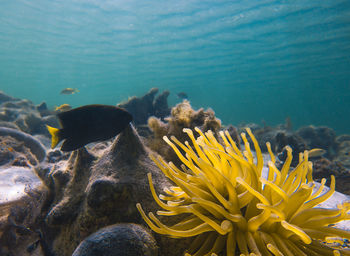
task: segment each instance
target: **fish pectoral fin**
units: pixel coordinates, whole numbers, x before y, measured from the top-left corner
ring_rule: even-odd
[[[63,139],[60,136],[60,129],[56,128],[46,125],[47,128],[52,137],[51,142],[51,148],[53,148],[57,146],[57,144]]]
[[[82,143],[78,140],[73,139],[75,138],[66,138],[61,147],[61,150],[64,151],[72,151],[82,147],[86,144],[84,143]]]

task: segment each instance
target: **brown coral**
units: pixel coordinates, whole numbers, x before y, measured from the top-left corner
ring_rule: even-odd
[[[204,110],[202,107],[198,110],[194,110],[191,106],[189,101],[185,100],[183,102],[178,104],[171,109],[171,115],[164,120],[167,122],[164,122],[159,119],[155,117],[150,117],[148,120],[148,124],[154,135],[147,142],[149,147],[160,154],[168,161],[173,161],[179,163],[175,153],[172,150],[163,140],[163,136],[175,136],[179,141],[183,142],[187,139],[182,132],[183,128],[187,128],[194,129],[194,127],[199,127],[203,131],[212,130],[216,137],[221,127],[221,120],[215,117],[215,112],[211,109]]]

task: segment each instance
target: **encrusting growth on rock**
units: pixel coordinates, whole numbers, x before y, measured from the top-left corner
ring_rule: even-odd
[[[176,155],[172,149],[163,141],[163,136],[175,136],[179,141],[183,142],[187,139],[182,130],[185,128],[193,129],[195,127],[199,127],[202,131],[212,130],[215,136],[217,136],[222,122],[216,117],[214,111],[210,109],[206,110],[202,108],[198,110],[193,110],[188,100],[184,100],[183,102],[178,104],[171,109],[171,115],[165,119],[165,123],[158,118],[151,116],[148,120],[148,125],[153,133],[153,137],[147,139],[147,145],[153,150],[160,154],[168,161],[172,161],[180,164]]]
[[[138,201],[152,208],[156,207],[156,203],[152,200],[152,196],[148,193],[147,173],[151,173],[155,180],[157,189],[162,189],[170,185],[169,181],[164,177],[149,156],[149,149],[144,146],[133,125],[128,125],[116,138],[112,144],[97,154],[94,150],[81,149],[73,151],[67,162],[63,160],[48,168],[37,167],[36,171],[47,187],[49,196],[42,214],[46,221],[42,231],[47,239],[46,243],[53,253],[64,256],[72,255],[73,251],[84,238],[103,227],[117,223],[141,223],[142,219],[135,205]],[[163,255],[178,255],[179,249],[186,246],[168,242],[164,237],[158,239],[159,244],[167,244],[167,246],[160,246]],[[174,251],[174,254],[169,254],[169,251]]]

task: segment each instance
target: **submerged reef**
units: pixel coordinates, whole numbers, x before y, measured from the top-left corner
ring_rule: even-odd
[[[55,126],[59,124],[58,123],[54,113],[48,110],[45,103],[35,106],[30,100],[24,99],[19,99],[11,97],[0,91],[0,126],[19,130],[26,133],[33,135],[43,134],[49,136],[48,132],[45,125]]]
[[[47,150],[40,140],[40,136],[44,134],[45,122],[34,104],[28,100],[17,99],[0,92],[0,255],[25,255],[27,245],[32,243],[39,239],[40,235],[32,228],[36,219],[40,213],[41,207],[46,195],[45,191],[42,188],[42,183],[34,173],[32,168],[45,161]]]
[[[40,214],[40,210],[46,197],[45,190],[42,190],[41,182],[34,174],[31,169],[20,167],[10,167],[6,169],[0,169],[0,255],[13,256],[22,255],[20,256],[31,255],[27,253],[27,246],[36,243],[40,238],[40,232],[37,233],[35,223],[37,218]]]
[[[67,161],[61,161],[52,166],[43,165],[36,168],[36,171],[48,189],[48,197],[42,212],[42,217],[46,224],[41,229],[48,246],[54,255],[66,256],[70,255],[82,240],[89,235],[106,226],[121,222],[128,223],[141,223],[142,219],[135,206],[138,201],[150,208],[157,207],[148,191],[148,186],[146,177],[147,173],[152,173],[155,180],[157,189],[162,189],[171,185],[167,179],[163,176],[152,160],[148,157],[149,151],[143,144],[135,129],[130,125],[124,131],[120,133],[111,145],[95,154],[93,150],[81,149],[73,152]],[[169,244],[163,247],[163,255],[178,255],[184,246],[168,243],[168,239],[160,238],[158,242],[162,244]]]
[[[337,137],[338,146],[338,150],[337,154],[335,158],[335,161],[342,163],[345,167],[350,168],[350,135],[342,135]]]
[[[152,88],[148,93],[141,97],[134,96],[128,99],[128,101],[117,104],[117,106],[125,109],[132,114],[133,118],[133,122],[135,126],[143,125],[147,124],[148,117],[155,116],[162,119],[170,114],[170,109],[167,102],[167,98],[170,94],[169,91],[163,91],[160,95],[156,96],[158,92],[158,88]]]
[[[174,152],[163,140],[163,136],[175,136],[179,141],[184,142],[188,138],[182,133],[183,128],[188,128],[192,129],[199,126],[202,131],[212,130],[217,135],[221,126],[221,121],[215,117],[214,111],[210,109],[206,110],[202,108],[198,110],[193,110],[188,100],[184,100],[183,102],[178,104],[171,109],[171,115],[165,118],[164,122],[156,117],[150,117],[148,120],[148,125],[153,133],[152,136],[147,139],[147,145],[153,150],[157,152],[161,155],[168,161],[179,162]]]
[[[313,177],[315,181],[319,181],[320,182],[323,178],[327,178],[327,182],[326,185],[329,186],[329,182],[328,181],[331,176],[334,175],[336,179],[337,189],[337,191],[345,194],[350,195],[350,170],[344,167],[345,166],[336,160],[334,161],[329,160],[326,158],[320,158],[312,161],[314,170],[313,173]]]
[[[327,224],[349,216],[344,212],[349,208],[345,203],[337,209],[327,210],[310,207],[317,202],[325,200],[334,191],[334,179],[330,178],[331,192],[321,191],[325,184],[324,178],[335,174],[338,190],[350,192],[349,169],[349,135],[334,137],[331,129],[310,126],[302,133],[293,132],[290,124],[263,128],[253,125],[259,144],[268,152],[265,142],[272,138],[271,149],[278,157],[270,152],[269,173],[265,165],[261,174],[261,153],[255,144],[257,161],[247,142],[257,143],[244,135],[242,148],[246,151],[241,152],[240,139],[234,126],[226,126],[227,131],[221,132],[223,126],[212,110],[194,110],[187,100],[179,104],[170,111],[167,102],[168,90],[157,96],[158,89],[151,89],[148,94],[140,98],[132,97],[128,106],[135,111],[138,120],[136,129],[131,125],[114,139],[93,144],[70,153],[65,153],[58,149],[50,150],[50,142],[45,125],[58,127],[57,118],[44,103],[36,106],[28,100],[17,99],[0,92],[0,255],[15,256],[45,255],[54,256],[86,255],[86,250],[93,255],[100,251],[104,255],[113,250],[114,255],[122,255],[126,251],[131,255],[156,255],[179,256],[185,251],[199,255],[222,248],[220,255],[225,255],[231,244],[226,241],[236,241],[236,253],[255,250],[254,243],[261,252],[273,254],[286,245],[293,255],[313,255],[303,251],[316,250],[319,256],[334,249],[315,240],[319,235],[321,240],[340,242],[323,236],[335,237],[338,230]],[[150,231],[145,223],[136,206],[138,202],[147,210],[157,209],[159,203],[167,208],[158,212],[159,216],[148,219],[156,232]],[[332,145],[325,148],[326,154],[313,158],[303,151],[313,145],[322,148],[322,135]],[[349,198],[343,195],[336,200],[328,200],[322,207],[332,206]],[[194,129],[199,126],[203,133],[183,132],[183,128]],[[316,183],[312,193],[312,179],[321,181],[322,185]],[[155,201],[156,191],[164,194]],[[314,229],[314,222],[318,222],[320,232]],[[236,204],[231,203],[235,192],[237,196]],[[236,172],[228,172],[230,166],[235,166]],[[347,237],[346,231],[340,231],[340,237]],[[347,228],[343,221],[336,226]],[[223,175],[231,175],[230,183]],[[153,135],[147,126],[148,117]],[[163,136],[172,139],[164,143]],[[289,147],[285,148],[288,144],[294,149],[291,154]],[[311,160],[314,171],[311,178]],[[203,227],[209,231],[200,234]],[[164,176],[163,170],[170,179]],[[150,194],[149,180],[152,190]],[[179,151],[174,151],[175,145]],[[183,158],[177,157],[181,153]]]
[[[328,127],[322,126],[317,127],[317,126],[310,125],[310,126],[301,127],[301,128],[296,131],[296,134],[300,136],[304,140],[306,144],[308,149],[317,148],[321,148],[325,150],[326,150],[326,152],[325,156],[330,159],[333,159],[338,149],[338,144],[336,140],[336,134],[334,130]]]
[[[75,256],[148,256],[153,256],[158,255],[158,248],[153,237],[143,226],[131,223],[125,224],[120,224],[112,225],[101,229],[83,240],[71,256]]]
[[[287,120],[286,124],[279,125],[275,127],[267,126],[261,127],[256,124],[251,124],[245,125],[252,129],[262,151],[267,152],[266,142],[270,142],[272,151],[277,155],[276,162],[276,167],[281,167],[287,156],[286,146],[291,146],[293,157],[291,164],[292,168],[298,165],[299,153],[316,148],[323,154],[314,155],[312,153],[309,157],[314,166],[314,179],[319,182],[323,178],[329,179],[331,175],[335,175],[336,181],[338,185],[338,191],[343,193],[350,194],[350,149],[349,145],[350,135],[344,135],[336,136],[335,132],[331,128],[322,126],[308,126],[302,127],[295,131],[291,130],[291,123]],[[242,124],[238,130],[243,131]]]
[[[293,150],[293,159],[292,166],[298,165],[298,156],[299,152],[303,152],[305,150],[310,150],[316,148],[320,148],[326,151],[324,156],[332,160],[338,152],[339,144],[334,130],[328,127],[320,126],[319,127],[310,125],[302,127],[295,131],[291,129],[288,123],[274,127],[268,126],[261,127],[255,124],[241,125],[241,126],[246,127],[247,126],[251,128],[255,135],[263,152],[267,152],[266,142],[270,142],[273,152],[277,154],[282,152],[288,144]],[[285,160],[286,154],[283,154],[282,160]],[[241,132],[244,128],[240,128]]]
[[[313,192],[315,185],[312,178],[312,165],[308,159],[308,150],[299,155],[299,163],[295,169],[290,170],[290,165],[292,161],[292,149],[287,147],[287,158],[280,171],[275,165],[276,158],[271,149],[271,145],[267,143],[267,149],[270,155],[266,177],[263,176],[263,156],[257,141],[248,127],[247,131],[253,143],[256,153],[255,160],[245,133],[241,134],[245,147],[245,151],[240,151],[228,132],[219,132],[223,141],[221,145],[210,130],[204,134],[199,128],[194,129],[201,135],[196,139],[191,129],[184,129],[195,148],[182,143],[173,136],[170,141],[165,135],[164,139],[176,153],[183,164],[180,169],[171,162],[167,163],[160,157],[152,156],[153,160],[169,180],[177,185],[164,189],[165,194],[157,195],[151,172],[148,176],[150,188],[154,199],[162,209],[157,211],[157,215],[183,217],[179,221],[165,225],[152,213],[146,214],[138,202],[137,207],[146,223],[157,233],[174,237],[195,237],[185,255],[233,255],[237,252],[242,255],[350,255],[350,251],[338,246],[333,242],[342,244],[345,239],[350,239],[350,232],[332,227],[334,223],[344,220],[350,219],[350,202],[343,203],[336,209],[324,209],[315,207],[330,197],[335,192],[335,177],[331,177],[330,189],[323,193],[325,179],[321,180],[321,186]]]
[[[29,134],[13,129],[5,127],[0,127],[0,147],[1,151],[5,150],[5,151],[13,154],[14,155],[19,154],[17,153],[22,153],[22,155],[17,157],[18,158],[22,156],[22,158],[27,158],[31,165],[35,165],[39,162],[43,161],[46,155],[46,149],[39,140]],[[13,157],[8,157],[7,160],[12,158],[16,159],[15,156]],[[14,161],[13,165],[16,165]]]

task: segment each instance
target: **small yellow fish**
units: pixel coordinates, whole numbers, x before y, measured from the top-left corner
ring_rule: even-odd
[[[67,88],[63,89],[60,93],[61,94],[67,94],[65,95],[73,94],[79,92],[79,90],[75,88]]]
[[[315,148],[309,151],[309,156],[310,158],[315,157],[320,157],[324,155],[327,151],[323,149],[319,148]]]
[[[73,108],[68,104],[63,104],[55,108],[55,111],[58,111],[62,112],[67,111]]]

